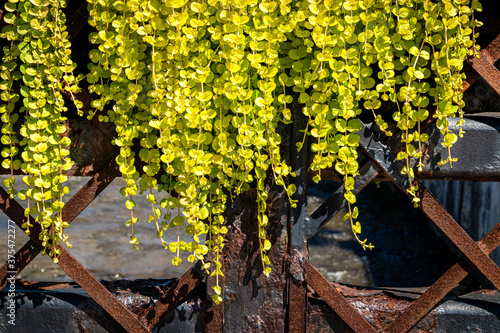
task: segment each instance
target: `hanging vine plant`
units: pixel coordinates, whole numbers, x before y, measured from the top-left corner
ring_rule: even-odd
[[[66,132],[65,118],[62,114],[66,109],[63,98],[63,92],[71,95],[78,90],[78,82],[82,78],[76,78],[72,73],[76,65],[70,59],[71,52],[68,34],[65,30],[65,16],[62,10],[65,6],[65,2],[56,0],[33,0],[29,1],[8,1],[5,6],[7,14],[3,18],[8,25],[2,29],[2,37],[11,43],[4,48],[1,70],[2,81],[0,85],[2,102],[0,109],[2,120],[3,167],[11,170],[11,176],[4,181],[10,195],[18,194],[19,198],[27,201],[26,216],[32,214],[41,226],[40,240],[45,248],[40,253],[45,254],[46,250],[57,264],[59,251],[56,246],[61,240],[69,246],[64,230],[69,224],[62,220],[63,195],[68,193],[68,188],[63,186],[68,177],[62,173],[71,168],[72,164],[67,147],[70,143],[69,138],[61,136]],[[24,175],[23,180],[29,189],[16,192],[14,185],[13,171],[21,168]],[[20,128],[20,138],[16,136],[14,125],[20,117],[24,120]],[[29,235],[31,225],[29,220],[23,226]],[[13,88],[16,81],[20,83],[19,91]],[[21,99],[21,106],[16,109],[16,103]],[[81,102],[76,102],[76,107],[80,106]],[[19,157],[20,148],[24,149]]]
[[[465,58],[477,55],[475,27],[480,25],[473,15],[482,8],[478,0],[311,0],[307,1],[207,0],[130,0],[124,1],[88,0],[89,24],[96,29],[88,38],[96,46],[89,54],[87,81],[94,98],[89,118],[98,113],[99,121],[115,123],[117,133],[112,143],[121,148],[116,161],[127,185],[120,190],[130,211],[131,243],[138,250],[140,243],[133,232],[139,220],[134,215],[135,195],[146,192],[151,211],[148,222],[155,223],[162,246],[176,254],[173,265],[181,263],[180,251],[190,251],[189,261],[202,260],[205,268],[217,277],[214,300],[220,302],[221,252],[225,235],[224,214],[228,201],[255,185],[257,193],[259,246],[264,275],[272,272],[266,252],[272,247],[265,233],[267,225],[265,180],[270,174],[291,200],[296,187],[286,184],[293,173],[281,156],[278,124],[293,122],[290,106],[295,98],[308,120],[303,141],[295,144],[302,150],[307,135],[311,137],[310,149],[315,154],[309,169],[316,172],[315,181],[320,181],[322,169],[333,168],[343,177],[348,210],[345,217],[362,247],[372,249],[372,245],[359,237],[361,230],[353,187],[358,172],[357,151],[361,123],[356,117],[367,112],[387,135],[391,135],[390,122],[400,131],[404,149],[396,155],[406,165],[403,172],[413,180],[413,159],[421,168],[422,146],[429,138],[421,129],[421,124],[433,116],[450,155],[439,164],[455,163],[450,148],[458,137],[448,129],[450,119],[458,115],[458,127],[463,124],[462,69]],[[3,167],[12,171],[21,168],[29,190],[19,192],[18,197],[28,201],[27,214],[34,215],[43,228],[40,237],[56,262],[55,244],[68,239],[62,231],[67,224],[61,219],[62,195],[66,192],[64,171],[72,166],[67,150],[70,140],[65,136],[63,94],[77,92],[80,78],[71,74],[75,68],[65,26],[63,0],[8,0],[2,37],[9,42],[2,59],[1,75]],[[397,110],[391,119],[383,119],[379,111],[383,101],[392,102]],[[178,241],[167,243],[161,236],[170,229],[178,235]],[[17,194],[11,177],[4,182],[12,195]],[[187,243],[179,239],[181,230],[192,236],[192,241]],[[14,132],[14,123],[23,118],[19,138]],[[209,251],[215,254],[212,266],[204,259]],[[156,191],[168,192],[167,198],[156,200]],[[408,190],[417,204],[416,187],[411,186]]]

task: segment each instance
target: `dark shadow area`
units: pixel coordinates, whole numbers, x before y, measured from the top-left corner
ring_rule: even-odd
[[[361,239],[367,238],[376,247],[371,251],[364,251],[352,235],[349,221],[342,221],[343,212],[333,219],[309,241],[309,249],[312,263],[330,280],[338,282],[356,284],[352,281],[361,281],[361,285],[369,286],[412,287],[430,286],[450,267],[458,260],[444,240],[430,227],[430,223],[420,210],[413,207],[408,197],[389,183],[369,184],[358,196],[359,220],[362,226]],[[321,194],[323,183],[318,189],[311,185],[309,193]],[[315,252],[323,254],[316,257]],[[326,273],[322,268],[326,269],[330,274]]]

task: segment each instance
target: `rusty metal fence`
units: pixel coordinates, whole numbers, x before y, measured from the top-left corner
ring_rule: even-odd
[[[308,299],[313,291],[355,332],[405,332],[410,330],[473,270],[478,269],[500,291],[500,268],[490,259],[489,254],[500,245],[500,223],[478,242],[473,240],[423,185],[419,183],[419,207],[463,254],[462,258],[387,324],[371,323],[346,299],[349,289],[329,281],[307,260],[307,241],[345,205],[341,187],[320,207],[308,217],[306,200],[308,176],[307,171],[308,158],[306,148],[299,153],[291,149],[289,155],[296,176],[298,207],[292,211],[283,199],[277,197],[269,204],[271,225],[280,229],[273,237],[274,246],[270,253],[274,271],[269,279],[261,278],[259,270],[251,266],[257,252],[250,236],[239,219],[252,219],[251,211],[247,217],[241,216],[241,207],[251,200],[252,193],[243,195],[228,214],[232,224],[224,265],[224,301],[219,306],[206,301],[205,332],[261,331],[282,332],[309,332]],[[122,303],[77,260],[65,248],[60,247],[61,253],[58,265],[110,315],[128,332],[151,332],[158,323],[184,300],[197,286],[209,280],[198,263],[177,280],[154,304],[137,315]],[[389,147],[396,145],[372,128],[371,124],[365,124],[360,134],[362,153],[360,174],[356,181],[354,193],[358,193],[369,183],[376,180],[390,181],[403,191],[410,185],[407,178],[401,175],[402,166],[390,152]],[[71,223],[119,174],[113,158],[115,150],[106,140],[99,141],[99,146],[94,153],[92,163],[83,163],[71,172],[75,175],[92,175],[91,179],[63,207],[63,219]],[[463,88],[467,89],[477,78],[483,78],[500,96],[500,73],[493,64],[500,58],[500,35],[481,52],[481,58],[473,60],[468,70],[468,79]],[[498,170],[471,177],[459,170],[440,170],[432,167],[432,161],[428,160],[423,172],[416,176],[420,179],[469,178],[500,181]],[[29,240],[15,255],[15,273],[19,274],[40,252],[41,244],[38,238],[39,226],[32,221],[34,226]],[[20,227],[25,222],[24,209],[0,187],[0,209]],[[68,19],[70,37],[76,37],[86,26],[86,21],[76,9]],[[92,138],[110,138],[115,130],[109,125],[94,121]],[[0,269],[0,289],[6,286],[8,273],[13,269],[6,263]],[[290,133],[298,133],[302,125],[300,115],[296,114],[295,127],[285,129]],[[77,97],[84,102],[84,110],[90,110],[90,96],[84,92]],[[492,141],[497,142],[499,125],[496,130],[491,131]],[[470,135],[484,130],[480,128],[472,128]],[[296,138],[292,136],[283,141],[295,142]],[[235,252],[240,254],[238,258],[234,257]],[[236,265],[247,265],[244,269]],[[231,301],[240,298],[239,302]]]

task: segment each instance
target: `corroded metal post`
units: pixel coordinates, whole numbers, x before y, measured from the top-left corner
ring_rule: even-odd
[[[227,206],[226,217],[228,230],[224,252],[223,269],[224,277],[220,283],[223,289],[223,302],[217,306],[209,301],[214,278],[209,278],[207,282],[207,294],[208,311],[205,319],[206,327],[205,332],[286,332],[287,294],[287,276],[288,264],[287,260],[289,239],[287,226],[289,221],[290,207],[288,198],[282,186],[275,186],[272,177],[269,173],[265,185],[268,192],[267,209],[269,220],[266,230],[267,237],[272,244],[271,248],[268,252],[272,270],[271,274],[267,277],[262,273],[263,269],[260,257],[257,218],[256,190],[252,189],[236,197],[232,203]],[[282,136],[282,156],[288,157],[290,141],[288,137],[291,129],[283,127],[279,129]],[[300,312],[304,312],[303,305]]]
[[[290,151],[290,163],[296,175],[292,180],[295,184],[296,188],[296,192],[293,198],[298,201],[296,203],[296,208],[290,210],[289,237],[290,236],[288,269],[287,276],[288,309],[287,327],[289,332],[298,333],[302,333],[306,332],[307,322],[307,292],[304,273],[303,259],[308,257],[306,236],[307,194],[308,168],[308,157],[309,145],[305,142],[304,146],[299,151],[294,143],[303,141],[304,132],[301,132],[306,128],[307,120],[296,100],[292,105],[293,121],[291,132],[292,139]]]

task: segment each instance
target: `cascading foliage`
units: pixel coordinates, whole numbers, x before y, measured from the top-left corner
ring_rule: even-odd
[[[2,103],[0,107],[2,122],[2,167],[11,170],[11,176],[3,182],[12,196],[17,193],[20,199],[27,200],[25,215],[36,215],[35,219],[41,226],[40,240],[45,248],[40,252],[44,255],[47,250],[57,264],[59,251],[56,246],[61,240],[69,246],[64,230],[69,224],[62,219],[63,195],[68,193],[68,188],[63,186],[68,177],[62,173],[70,169],[74,163],[68,158],[70,139],[62,135],[66,132],[65,117],[61,114],[67,109],[62,95],[72,96],[78,89],[79,79],[72,74],[76,66],[70,58],[71,52],[65,25],[65,16],[62,10],[65,6],[65,2],[56,0],[33,0],[27,1],[9,0],[5,6],[4,20],[8,25],[2,29],[1,37],[7,40],[7,45],[4,49],[0,71],[1,81],[0,86]],[[29,189],[17,192],[14,187],[13,171],[20,169],[24,175],[23,179]],[[24,119],[17,134],[14,128],[15,124],[20,118]],[[29,235],[31,225],[29,219],[23,226]],[[75,102],[76,107],[80,107],[81,102]],[[23,151],[19,155],[20,147]]]
[[[478,0],[324,0],[320,1],[192,0],[88,0],[89,24],[97,29],[88,37],[96,48],[90,51],[87,80],[94,98],[89,118],[96,114],[101,122],[114,122],[117,133],[113,143],[121,148],[116,160],[127,185],[120,190],[130,211],[131,244],[138,249],[139,243],[133,232],[138,220],[134,215],[134,195],[145,192],[152,209],[148,222],[154,222],[163,246],[176,254],[173,264],[180,264],[179,251],[191,251],[188,261],[203,260],[210,250],[214,255],[213,266],[208,262],[203,263],[217,278],[214,301],[220,302],[221,252],[225,235],[224,214],[228,200],[253,186],[257,192],[259,244],[264,275],[272,272],[266,252],[272,247],[264,232],[267,226],[265,179],[270,176],[290,198],[296,188],[285,184],[293,173],[280,154],[281,139],[276,131],[279,124],[293,122],[291,104],[297,101],[308,119],[303,141],[296,144],[301,150],[308,134],[314,156],[310,169],[316,172],[315,181],[321,180],[321,169],[334,168],[343,178],[349,210],[345,217],[363,248],[372,248],[372,244],[358,238],[361,231],[353,188],[358,169],[357,154],[361,124],[356,116],[367,112],[387,135],[392,135],[389,124],[378,113],[383,101],[392,101],[396,109],[392,118],[404,144],[397,157],[405,163],[404,173],[413,179],[412,158],[421,166],[422,146],[429,138],[419,127],[432,115],[444,138],[443,145],[449,149],[458,137],[448,130],[449,118],[458,116],[458,127],[463,124],[462,69],[465,58],[477,55],[474,12],[482,10]],[[65,131],[61,114],[65,109],[61,93],[76,92],[78,80],[71,73],[73,69],[63,13],[64,1],[42,0],[9,0],[5,20],[8,24],[1,35],[11,43],[4,50],[1,70],[3,167],[14,169],[22,167],[29,190],[18,194],[29,199],[28,213],[34,214],[47,232],[41,236],[49,245],[63,239],[64,222],[60,219],[63,172],[71,166],[66,147],[71,142],[61,136]],[[192,242],[165,242],[161,236],[171,228],[178,234],[183,231],[192,236]],[[18,118],[23,118],[20,142],[13,129]],[[160,201],[155,198],[156,189],[170,194]],[[408,190],[417,204],[416,187],[411,186]],[[15,193],[12,176],[5,184]],[[441,164],[454,163],[451,153]],[[21,90],[12,88],[15,81],[21,81]],[[19,147],[25,148],[19,160]],[[22,106],[15,104],[22,95]]]

